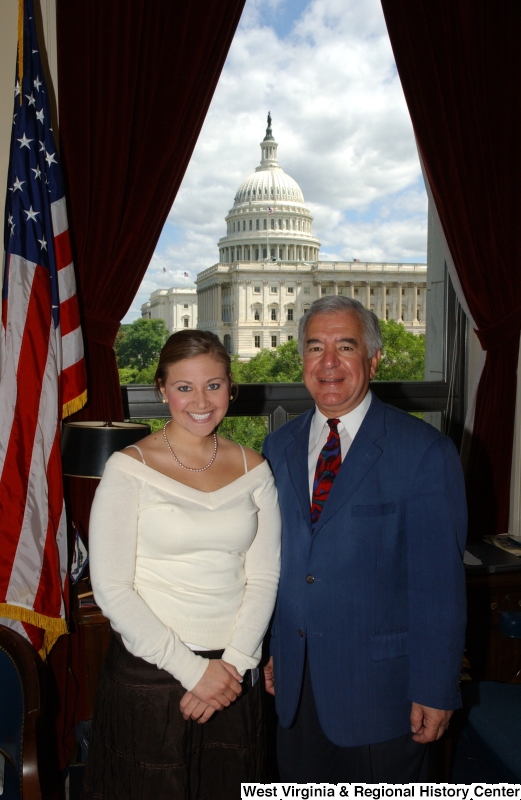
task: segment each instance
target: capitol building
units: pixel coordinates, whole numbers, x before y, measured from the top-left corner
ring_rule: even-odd
[[[328,294],[349,296],[358,300],[382,319],[402,321],[406,329],[417,334],[425,334],[426,264],[320,261],[320,242],[312,231],[313,218],[298,184],[279,165],[276,143],[268,115],[268,126],[261,146],[261,162],[254,172],[243,181],[236,193],[233,206],[226,217],[226,235],[218,241],[220,261],[197,275],[197,309],[172,314],[168,305],[181,302],[180,289],[156,290],[142,307],[142,317],[165,319],[171,333],[197,318],[197,327],[217,334],[229,352],[238,354],[240,359],[247,360],[264,348],[274,348],[297,337],[298,321],[315,299]]]

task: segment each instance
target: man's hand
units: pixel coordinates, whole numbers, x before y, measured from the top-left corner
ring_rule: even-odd
[[[199,700],[190,692],[186,692],[180,702],[180,709],[183,717],[186,721],[190,719],[196,720],[201,724],[205,723],[215,713],[215,709],[206,703]]]
[[[241,683],[243,678],[234,666],[220,659],[211,659],[201,679],[191,691],[192,695],[198,700],[210,706],[215,710],[219,711],[231,704],[242,691]]]
[[[453,712],[452,710],[440,710],[418,704],[413,702],[410,718],[411,722],[411,729],[413,733],[413,739],[418,742],[424,744],[435,741],[441,737],[447,728]]]
[[[266,691],[273,696],[275,695],[274,673],[273,666],[273,657],[270,657],[269,662],[264,666],[265,687]]]

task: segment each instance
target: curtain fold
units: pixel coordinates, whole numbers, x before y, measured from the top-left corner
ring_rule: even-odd
[[[471,537],[507,531],[516,391],[516,375],[521,325],[521,104],[517,101],[521,82],[521,5],[514,0],[497,4],[482,0],[381,0],[397,66],[422,160],[437,210],[467,304],[477,326],[477,334],[487,355],[477,394],[473,433],[467,476]]]
[[[74,251],[85,326],[90,383],[88,407],[76,419],[122,418],[119,382],[112,347],[119,324],[135,296],[185,172],[241,14],[244,0],[153,0],[121,0],[109,3],[101,0],[57,0],[57,18],[61,152],[66,174]]]
[[[123,408],[113,345],[119,325],[134,299],[186,170],[246,0],[57,0],[57,22],[61,158],[65,172],[70,225],[86,349],[89,402],[72,420],[123,420]],[[74,742],[73,727],[84,712],[84,675],[78,674],[82,664],[80,635],[75,634],[69,643],[58,643],[54,653],[54,668],[59,686],[72,669],[76,678],[61,692],[62,766],[67,764]],[[96,482],[70,478],[66,484],[71,517],[85,537]],[[78,680],[78,693],[75,697],[74,682]]]

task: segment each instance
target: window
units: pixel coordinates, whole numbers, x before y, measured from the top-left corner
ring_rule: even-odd
[[[288,341],[292,341],[294,339],[293,335],[288,335],[287,339]]]
[[[189,307],[188,303],[185,303],[183,306],[184,309],[188,309]]]
[[[254,320],[256,321],[260,321],[260,311],[259,309],[255,309],[254,314]]]
[[[355,288],[354,291],[354,295],[358,295],[359,293],[359,292],[358,288]]]
[[[271,310],[271,319],[272,321],[276,321],[277,319],[277,309],[273,308]]]
[[[188,318],[184,318],[183,323],[185,328],[188,328],[189,326],[189,322]]]
[[[390,291],[389,293],[389,289],[386,289],[385,291],[386,295],[389,295]]]
[[[310,294],[310,287],[304,287],[304,294]]]
[[[273,294],[277,294],[278,292],[278,287],[276,286],[271,286],[270,289],[270,293]]]
[[[258,261],[259,259],[259,248],[256,248],[255,251],[255,260]]]
[[[275,221],[272,217],[271,222],[271,229],[274,230],[275,230]]]
[[[235,222],[233,222],[233,232],[235,232]]]
[[[327,290],[326,287],[321,287],[321,294],[322,296],[327,294]]]
[[[267,259],[267,249],[265,246],[263,249],[263,259]]]
[[[421,293],[421,289],[418,288],[417,291],[417,295],[420,295]]]
[[[231,338],[230,334],[225,334],[223,338],[223,344],[225,348],[227,353],[231,353],[232,352],[231,343]]]
[[[272,335],[271,338],[271,346],[272,348],[276,348],[277,346],[277,337],[276,335]]]
[[[402,296],[406,295],[405,294],[405,289],[402,289],[401,292]]]
[[[256,349],[260,349],[261,346],[260,341],[261,338],[260,335],[256,335],[254,338],[254,346]]]
[[[283,256],[283,252],[282,248],[279,248],[279,260],[282,260]]]
[[[256,230],[259,230],[260,228],[260,222],[258,218],[256,221]]]
[[[270,248],[270,252],[271,258],[272,260],[276,260],[275,253],[275,248]]]
[[[386,307],[385,318],[387,320],[389,320],[390,313],[389,308],[390,307]]]
[[[374,295],[374,290],[372,287],[370,290],[370,295]]]
[[[244,232],[246,229],[246,222],[244,219],[243,224],[243,228],[242,228]]]
[[[287,321],[293,321],[293,310],[292,308],[288,308],[287,313]]]
[[[264,218],[263,223],[264,230],[267,230],[267,219],[265,219]]]
[[[289,230],[290,226],[289,221],[290,220],[286,219],[286,224],[285,222],[286,228],[286,230]]]
[[[284,220],[280,219],[278,221],[278,226],[281,231],[283,227],[283,221]]]
[[[252,230],[252,220],[249,220],[249,230]]]
[[[288,286],[287,289],[287,293],[290,294],[294,294],[294,287],[290,286]]]
[[[257,294],[261,294],[261,287],[259,286],[254,286],[253,289],[253,293]]]
[[[342,296],[343,294],[343,288],[341,287],[339,288],[338,289],[338,295]]]

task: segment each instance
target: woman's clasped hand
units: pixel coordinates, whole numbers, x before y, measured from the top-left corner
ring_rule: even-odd
[[[186,692],[180,702],[180,709],[185,720],[193,719],[203,723],[209,719],[215,711],[220,711],[235,701],[242,691],[242,677],[233,665],[217,659],[209,661],[205,672],[191,692]]]

